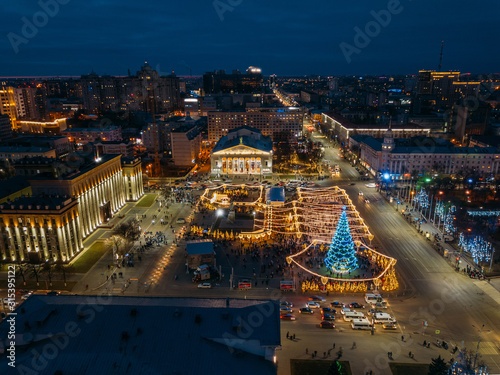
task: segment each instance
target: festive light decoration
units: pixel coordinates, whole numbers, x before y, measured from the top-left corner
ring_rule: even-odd
[[[301,282],[302,291],[359,292],[365,292],[374,288],[386,291],[396,290],[399,286],[395,271],[396,260],[367,247],[366,243],[374,238],[345,191],[336,186],[325,188],[298,188],[294,199],[279,204],[265,202],[263,186],[241,185],[229,185],[225,185],[207,188],[198,201],[197,206],[203,206],[209,210],[216,210],[220,207],[228,204],[247,212],[251,208],[254,213],[254,228],[252,232],[229,233],[218,230],[211,231],[197,226],[191,226],[191,232],[200,235],[208,235],[216,239],[232,239],[237,237],[244,243],[270,240],[274,235],[285,235],[295,238],[300,249],[297,253],[286,257],[287,264],[291,267],[297,267],[310,274],[313,278]],[[325,256],[326,274],[321,274],[313,271],[311,266],[298,261],[303,255],[313,251],[321,251]],[[328,274],[334,273],[344,275],[350,271],[357,271],[358,257],[362,257],[378,271],[370,277],[361,277],[355,274],[348,278],[342,277],[335,278]]]
[[[451,234],[455,233],[456,229],[454,223],[456,208],[453,204],[446,214],[444,218],[444,228],[446,233]]]
[[[466,252],[470,254],[473,259],[475,263],[491,261],[490,260],[494,250],[491,243],[484,240],[482,237],[478,236],[468,239],[460,232],[459,241],[459,246]]]
[[[356,255],[356,248],[351,235],[346,213],[346,209],[344,205],[331,245],[325,257],[325,263],[329,269],[330,269],[335,273],[345,274],[355,270],[358,266]]]
[[[429,197],[426,191],[422,188],[421,189],[419,193],[418,192],[415,198],[415,203],[421,207],[419,208],[425,208],[429,207]]]
[[[478,365],[473,368],[472,359],[468,356],[464,350],[460,350],[460,351],[455,361],[452,363],[448,373],[451,375],[489,375],[489,371],[488,371],[486,366],[482,365]],[[474,362],[475,365],[475,359]]]

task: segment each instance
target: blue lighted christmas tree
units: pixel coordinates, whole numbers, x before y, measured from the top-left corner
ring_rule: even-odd
[[[344,274],[354,270],[358,267],[356,255],[356,248],[352,238],[346,212],[346,208],[344,207],[330,246],[325,257],[325,263],[327,267],[335,273]]]

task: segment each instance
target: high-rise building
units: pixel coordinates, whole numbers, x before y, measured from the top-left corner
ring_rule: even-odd
[[[0,88],[0,114],[9,116],[12,127],[15,131],[18,127],[17,120],[18,120],[17,113],[17,109],[14,91],[13,87],[4,86]]]
[[[203,76],[203,83],[205,94],[224,93],[253,93],[260,92],[263,79],[261,69],[256,67],[249,67],[245,75],[237,70],[233,70],[232,74],[228,74],[223,70],[208,72]]]
[[[89,114],[97,114],[102,111],[132,110],[151,111],[151,102],[150,97],[154,96],[155,104],[155,111],[158,113],[172,111],[180,107],[180,99],[179,78],[172,74],[167,76],[163,76],[149,66],[146,62],[137,73],[136,76],[119,77],[105,76],[99,76],[95,72],[81,77],[81,83],[84,108]]]
[[[5,114],[6,115],[0,115],[0,142],[3,142],[12,138],[12,128],[10,118],[9,116]]]
[[[261,131],[263,135],[269,136],[275,141],[295,139],[302,134],[303,112],[297,108],[252,108],[245,111],[234,111],[212,112],[208,112],[208,140],[211,142],[216,142],[224,136],[231,130],[243,126],[249,126],[257,129]]]

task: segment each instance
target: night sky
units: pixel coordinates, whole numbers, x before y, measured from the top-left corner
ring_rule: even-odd
[[[197,75],[216,69],[245,69],[251,65],[260,66],[265,74],[292,75],[319,74],[323,75],[414,74],[420,69],[438,69],[441,40],[445,41],[443,68],[475,73],[492,73],[500,71],[499,24],[500,4],[499,0],[401,0],[398,14],[393,14],[390,22],[371,38],[369,44],[350,56],[352,61],[348,63],[339,46],[342,41],[354,47],[355,26],[362,29],[374,19],[370,12],[379,12],[396,0],[382,1],[354,0],[347,1],[261,0],[188,0],[181,1],[157,0],[45,0],[62,2],[57,13],[45,19],[38,13],[38,24],[48,23],[32,35],[22,36],[23,16],[31,21],[41,8],[36,0],[2,1],[0,56],[0,76],[76,75],[87,74],[93,69],[99,74],[126,75],[129,68],[134,74],[145,61],[165,75],[173,70],[179,75]],[[15,53],[8,36],[25,38]]]

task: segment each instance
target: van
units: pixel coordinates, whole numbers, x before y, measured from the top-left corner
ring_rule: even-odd
[[[364,318],[364,314],[361,312],[349,311],[344,314],[344,321],[351,321],[354,319],[360,319]]]
[[[375,324],[392,323],[396,323],[396,319],[389,314],[385,313],[375,313],[372,318],[372,323]]]
[[[368,320],[369,319],[364,318],[362,319],[353,319],[351,322],[351,328],[354,330],[369,330],[373,327]]]
[[[369,304],[375,303],[381,301],[382,299],[381,295],[379,294],[375,294],[367,293],[369,294],[365,294],[365,302]]]

